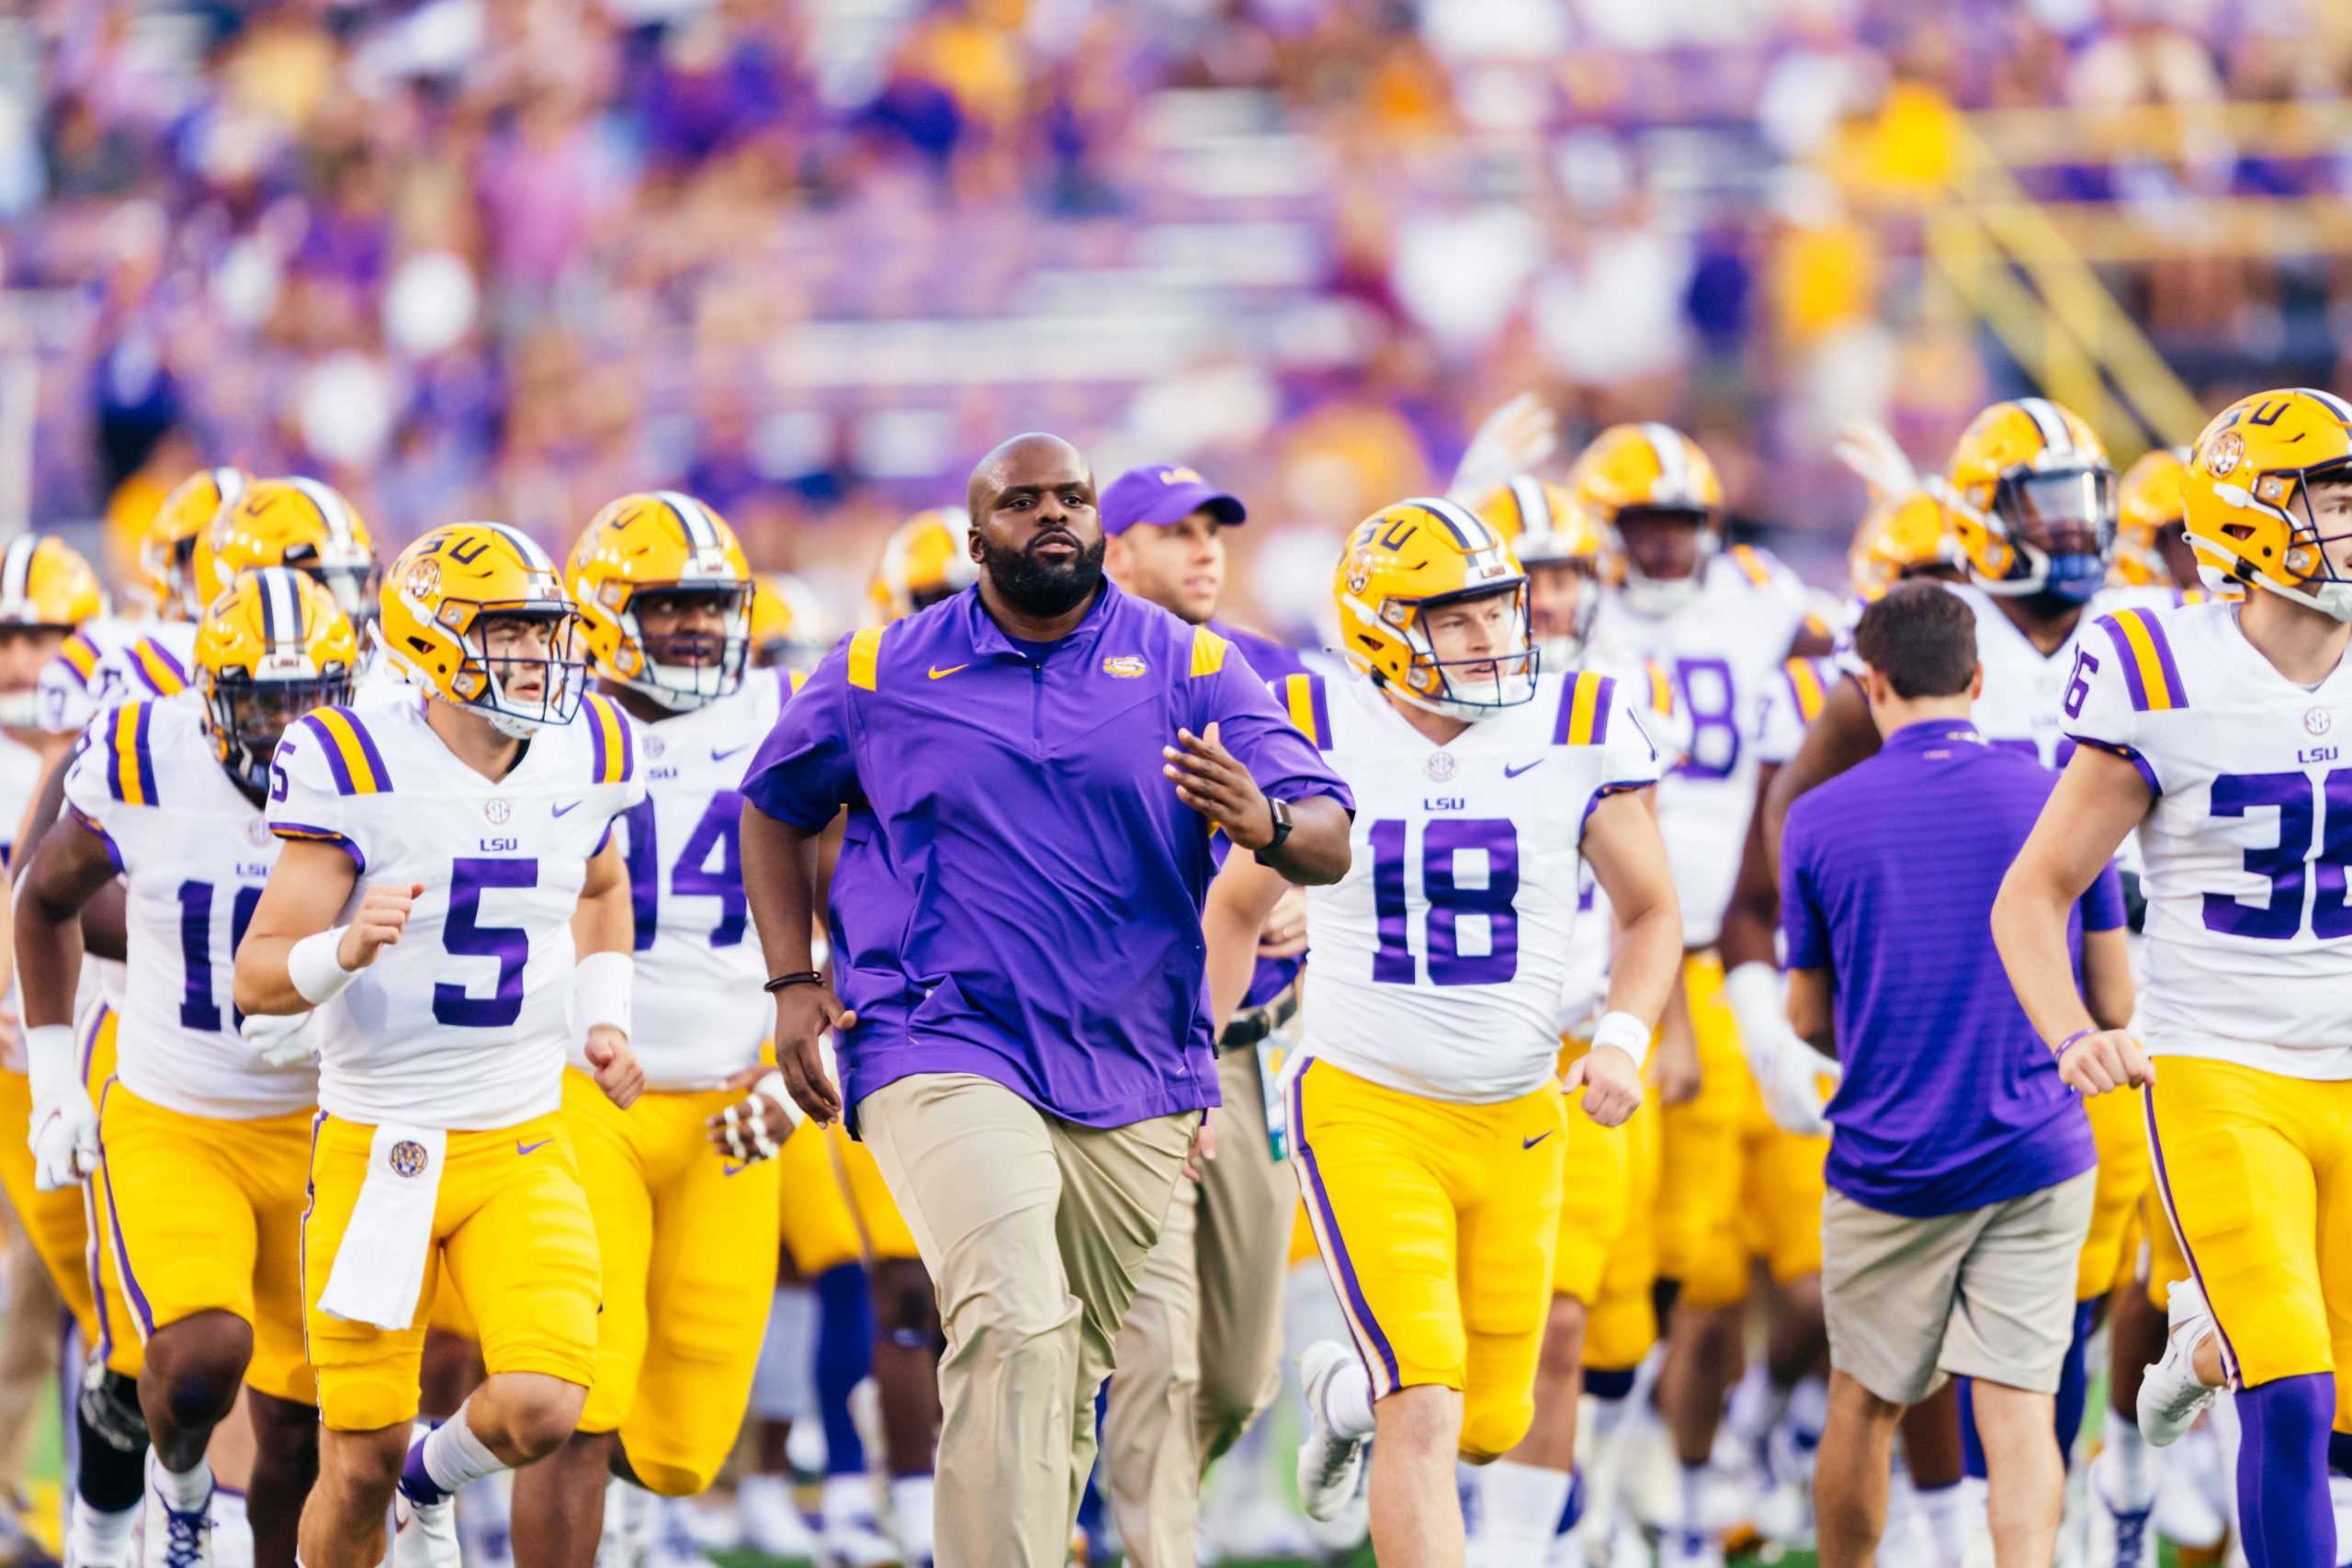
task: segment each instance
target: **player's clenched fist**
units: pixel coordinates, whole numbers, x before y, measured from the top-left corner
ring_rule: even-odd
[[[639,1097],[646,1084],[646,1073],[619,1029],[611,1025],[597,1025],[589,1029],[582,1054],[593,1070],[598,1086],[615,1106],[626,1110]]]
[[[346,924],[336,948],[336,960],[346,972],[360,969],[371,964],[383,948],[398,942],[412,911],[414,900],[423,894],[423,885],[368,885],[358,906]]]
[[[2155,1074],[2139,1041],[2126,1029],[2090,1032],[2074,1038],[2060,1054],[2059,1069],[2063,1080],[2082,1095],[2097,1095],[2128,1086],[2134,1087],[2153,1083]]]
[[[1641,1104],[1643,1094],[1638,1069],[1627,1053],[1612,1045],[1596,1045],[1571,1066],[1562,1086],[1565,1093],[1583,1088],[1583,1111],[1598,1125],[1614,1128],[1625,1122]]]

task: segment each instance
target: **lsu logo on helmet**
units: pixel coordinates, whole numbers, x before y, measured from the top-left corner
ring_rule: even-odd
[[[1500,533],[1476,514],[1448,499],[1418,497],[1382,509],[1353,528],[1344,547],[1333,580],[1343,651],[1351,667],[1415,706],[1471,721],[1534,697],[1539,656],[1531,644],[1527,580]],[[1468,657],[1442,660],[1432,645],[1427,624],[1432,612],[1452,604],[1500,595],[1510,596],[1510,632],[1498,648]]]
[[[574,547],[568,575],[596,672],[676,711],[702,706],[740,689],[751,645],[752,573],[736,536],[721,517],[698,501],[673,491],[627,495],[602,508]],[[698,611],[709,611],[716,630],[683,629],[677,621]],[[674,628],[656,637],[646,626],[649,615]]]
[[[346,703],[358,659],[357,637],[346,615],[323,584],[292,569],[274,566],[243,574],[204,612],[194,649],[195,682],[207,705],[206,728],[217,759],[241,786],[257,798],[267,789],[270,760],[286,728],[310,709]]]
[[[520,530],[497,523],[466,522],[431,529],[395,558],[383,587],[379,636],[388,657],[405,676],[443,700],[478,713],[503,734],[524,739],[542,727],[570,723],[584,693],[586,668],[578,613],[548,554]]]
[[[2220,592],[2229,584],[2267,590],[2341,620],[2352,620],[2352,581],[2338,573],[2325,547],[2352,531],[2352,524],[2324,523],[2313,500],[2314,487],[2352,486],[2352,405],[2326,391],[2305,388],[2274,390],[2242,399],[2217,415],[2197,439],[2181,481],[2187,534],[2207,586]]]

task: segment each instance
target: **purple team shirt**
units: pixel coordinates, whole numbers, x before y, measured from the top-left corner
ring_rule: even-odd
[[[1291,674],[1305,672],[1306,667],[1296,650],[1252,630],[1213,619],[1209,627],[1229,640],[1243,653],[1261,682],[1272,682]],[[1295,980],[1306,958],[1304,953],[1285,959],[1259,959],[1240,1006],[1245,1009],[1255,1009],[1273,1000]],[[1220,835],[1216,840],[1217,863],[1221,866],[1231,843]]]
[[[1080,626],[1036,660],[1014,646],[968,590],[885,629],[863,684],[853,682],[854,642],[842,643],[820,665],[752,759],[742,793],[769,816],[812,833],[847,806],[846,833],[831,889],[829,921],[837,989],[859,1021],[839,1042],[848,1105],[913,1073],[978,1073],[1070,1122],[1106,1128],[1218,1103],[1200,914],[1215,864],[1208,825],[1181,801],[1160,767],[1178,729],[1220,725],[1220,738],[1270,796],[1352,798],[1236,649],[1216,669],[1195,675],[1195,628],[1108,583]]]
[[[1990,937],[1990,913],[2001,879],[2029,835],[2057,777],[2029,755],[1987,746],[1966,720],[1921,722],[1898,730],[1877,755],[1801,796],[1789,810],[1781,850],[1782,918],[1790,969],[1830,969],[1842,1083],[1827,1111],[1835,1130],[1826,1174],[1828,1185],[1856,1201],[1895,1214],[1927,1217],[1985,1206],[2054,1185],[2091,1168],[2095,1157],[2086,1116],[2018,1003]],[[2070,914],[2068,938],[2080,976],[2080,931],[2115,929],[2125,921],[2119,877],[2106,867]]]

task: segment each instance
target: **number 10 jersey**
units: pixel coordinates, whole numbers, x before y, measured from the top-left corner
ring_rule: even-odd
[[[316,709],[288,728],[276,752],[267,821],[278,838],[332,842],[350,854],[360,873],[345,920],[368,884],[423,885],[401,937],[318,1013],[321,1036],[319,1105],[336,1117],[359,1123],[404,1122],[452,1131],[499,1130],[560,1108],[574,958],[570,925],[587,870],[616,818],[644,797],[628,718],[607,697],[586,696],[571,724],[538,729],[505,776],[493,781],[464,763],[427,725],[422,694],[398,686],[350,707]]]
[[[1372,681],[1294,674],[1272,688],[1357,796],[1351,869],[1339,884],[1307,889],[1310,952],[1304,998],[1305,1052],[1387,1088],[1448,1102],[1495,1103],[1528,1094],[1550,1077],[1558,1051],[1557,1016],[1578,900],[1583,829],[1594,805],[1607,794],[1656,783],[1660,758],[1612,678],[1588,671],[1542,678],[1533,700],[1485,717],[1445,746],[1433,745],[1396,711]],[[1607,941],[1589,922],[1580,940]]]
[[[2124,609],[2102,617],[2077,642],[2072,678],[2062,698],[2066,735],[2132,761],[2156,795],[2138,831],[2148,905],[2141,1023],[2151,1054],[2222,1059],[2302,1079],[2352,1079],[2352,769],[2344,747],[2352,731],[2352,660],[2311,691],[2283,677],[2241,633],[2233,602]]]

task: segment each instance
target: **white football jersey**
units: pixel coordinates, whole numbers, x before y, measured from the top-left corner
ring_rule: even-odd
[[[233,955],[280,850],[262,814],[218,764],[204,729],[202,700],[194,694],[122,703],[93,722],[65,778],[66,803],[82,824],[101,836],[126,885],[128,979],[119,1011],[119,1077],[140,1097],[192,1116],[243,1121],[300,1111],[316,1102],[316,1073],[309,1064],[269,1067],[238,1032],[243,1020],[232,1004]]]
[[[1580,845],[1588,813],[1602,795],[1655,782],[1660,758],[1612,678],[1586,672],[1541,678],[1534,699],[1479,720],[1446,747],[1432,746],[1365,678],[1289,677],[1310,686],[1312,737],[1356,795],[1351,868],[1339,884],[1306,889],[1311,960],[1305,974],[1305,1053],[1398,1090],[1456,1103],[1495,1102],[1533,1091],[1552,1074],[1582,874]],[[1583,940],[1606,943],[1606,931],[1589,931]]]
[[[615,704],[591,694],[569,725],[539,729],[506,777],[492,781],[460,761],[427,725],[422,692],[406,687],[348,708],[317,709],[289,728],[275,756],[268,824],[280,837],[337,843],[361,868],[352,906],[368,882],[423,885],[403,934],[320,1012],[320,1105],[336,1116],[362,1123],[398,1122],[452,1130],[496,1130],[558,1108],[575,954],[570,927],[590,860],[602,846],[615,818],[644,798],[634,731]]]
[[[752,753],[775,725],[793,677],[782,669],[748,671],[741,689],[729,697],[636,728],[646,797],[624,815],[617,830],[628,857],[636,918],[637,970],[631,1041],[654,1089],[694,1089],[719,1087],[729,1076],[756,1062],[773,1017],[763,952],[748,914],[739,851],[740,784]]]
[[[1794,757],[1807,729],[1826,702],[1827,694],[1844,676],[1838,662],[1830,657],[1798,656],[1786,659],[1773,677],[1761,683],[1750,726],[1750,739],[1759,765],[1782,766]]]
[[[1804,589],[1785,565],[1749,547],[1735,547],[1711,558],[1698,598],[1668,620],[1636,615],[1619,593],[1605,597],[1600,624],[1611,640],[1670,670],[1690,733],[1689,752],[1659,783],[1660,822],[1672,822],[1667,842],[1689,947],[1713,944],[1736,880],[1755,795],[1758,761],[1747,735],[1762,689],[1777,673],[1810,612]]]
[[[2078,649],[2086,645],[2098,619],[2119,608],[2162,600],[2145,590],[2103,590],[2093,597],[2064,642],[2045,655],[2011,621],[1992,596],[1973,584],[1952,584],[1948,587],[1970,604],[1977,618],[1979,660],[1984,671],[1984,689],[1971,713],[1980,733],[1992,745],[2031,750],[2046,766],[2061,771],[2072,750],[2062,708]]]
[[[87,620],[67,638],[37,677],[38,721],[42,728],[57,734],[79,733],[99,713],[146,688],[131,686],[128,663],[132,647],[156,625],[108,615]]]
[[[2233,602],[2123,609],[2102,618],[2081,642],[2061,704],[2067,735],[2132,759],[2157,794],[2137,833],[2144,868],[2146,977],[2139,1023],[2152,1055],[2218,1058],[2304,1079],[2352,1079],[2352,773],[2338,728],[2352,736],[2352,660],[2309,691],[2282,676],[2241,634]]]

